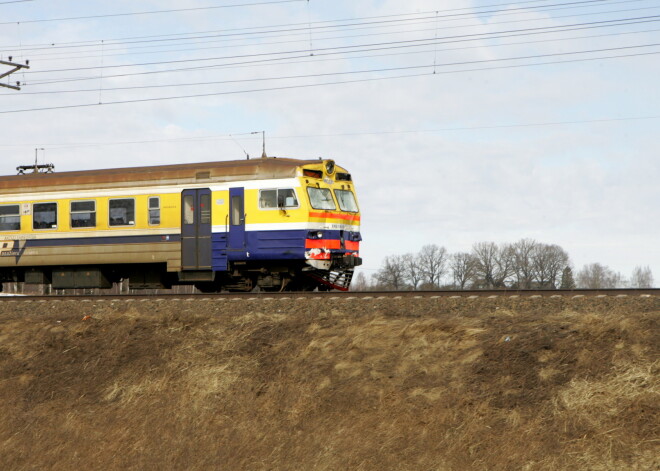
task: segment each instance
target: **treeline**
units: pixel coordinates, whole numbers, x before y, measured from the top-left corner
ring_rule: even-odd
[[[559,245],[541,243],[531,239],[522,239],[514,243],[497,244],[493,242],[481,242],[474,244],[470,252],[449,253],[445,248],[433,244],[425,245],[419,252],[387,256],[383,261],[381,268],[369,278],[360,271],[352,282],[352,291],[372,290],[497,289],[566,289],[582,288],[586,289],[633,288],[652,288],[653,277],[649,267],[637,266],[629,279],[603,265],[596,263],[586,265],[574,275],[569,254]]]

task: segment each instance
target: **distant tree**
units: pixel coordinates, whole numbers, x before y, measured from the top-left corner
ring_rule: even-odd
[[[475,274],[481,287],[488,289],[506,287],[506,282],[514,272],[514,257],[511,245],[505,244],[499,246],[493,242],[482,242],[474,244],[472,254],[475,259]]]
[[[405,279],[405,264],[401,255],[393,255],[385,257],[382,267],[375,273],[374,277],[379,287],[384,289],[399,290],[404,290],[406,286]]]
[[[535,258],[539,253],[538,249],[539,245],[534,239],[522,239],[510,246],[513,265],[512,269],[515,275],[516,282],[518,289],[528,289],[532,288],[535,272]]]
[[[479,280],[479,284],[484,288],[492,288],[494,285],[494,274],[496,265],[495,261],[498,255],[498,246],[493,242],[480,242],[473,245],[473,249],[472,254],[475,260],[475,274]]]
[[[446,271],[446,266],[448,257],[446,249],[433,244],[422,246],[417,258],[422,275],[423,285],[428,289],[436,289],[440,287],[440,282]]]
[[[352,280],[351,287],[351,291],[366,291],[370,288],[366,277],[363,272],[358,272],[354,279]]]
[[[449,259],[449,267],[452,275],[454,287],[459,289],[464,290],[469,282],[473,281],[475,275],[476,265],[476,260],[472,254],[465,252],[460,252],[451,255]]]
[[[573,275],[572,270],[570,266],[566,266],[562,272],[561,282],[560,289],[565,289],[569,290],[571,289],[575,289],[576,285]]]
[[[641,267],[643,266],[636,266],[633,271],[630,282],[630,288],[652,288],[654,283],[653,275],[649,266]]]
[[[413,290],[417,290],[420,284],[423,280],[424,275],[422,269],[420,261],[419,254],[413,254],[409,253],[402,256],[406,281],[410,284]]]
[[[563,271],[569,265],[570,261],[568,253],[558,245],[550,244],[539,244],[534,248],[533,255],[533,277],[537,286],[541,288],[550,289],[556,289],[560,284]]]
[[[621,287],[624,283],[624,281],[620,274],[613,271],[606,266],[597,263],[593,263],[584,266],[577,276],[577,284],[579,288],[590,289],[611,289]]]

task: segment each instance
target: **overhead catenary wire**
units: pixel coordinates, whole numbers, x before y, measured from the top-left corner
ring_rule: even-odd
[[[300,39],[290,39],[282,41],[260,41],[264,39],[288,38],[299,36],[306,36],[305,32],[295,33],[278,34],[274,36],[256,36],[248,39],[232,38],[210,39],[188,42],[164,49],[162,45],[152,45],[132,47],[120,47],[112,49],[105,48],[101,51],[106,57],[135,55],[160,54],[171,52],[180,53],[180,52],[197,51],[209,49],[251,47],[255,45],[254,41],[260,40],[258,45],[270,46],[283,44],[300,43]],[[318,36],[319,41],[379,36],[386,36],[428,32],[437,32],[436,22],[424,21],[411,23],[415,25],[435,25],[431,28],[411,29],[405,29],[393,31],[384,31],[336,36]],[[98,59],[98,54],[90,55],[99,49],[88,51],[80,51],[79,56],[75,53],[50,51],[46,54],[30,54],[31,59],[39,59],[40,64],[47,61],[61,61],[65,59]],[[567,15],[571,17],[618,13],[654,9],[660,9],[660,5],[656,6],[622,10],[612,10],[604,12],[593,12],[577,15]],[[546,21],[541,18],[533,20],[526,19],[492,23],[488,26],[535,21]],[[222,45],[184,48],[179,46],[214,44],[223,43]],[[444,30],[469,27],[474,25],[461,25],[459,26],[445,27]],[[228,42],[251,41],[246,43],[227,45]],[[106,54],[113,51],[123,51],[116,54]],[[561,19],[563,16],[555,16],[554,19]],[[105,40],[101,41],[106,44]]]
[[[414,68],[439,67],[454,65],[462,65],[485,62],[532,59],[562,55],[587,54],[601,52],[608,52],[629,49],[660,46],[660,43],[647,44],[581,51],[575,51],[560,53],[554,53],[542,55],[523,56],[493,59],[482,61],[472,61],[438,64],[434,54],[434,60],[432,66],[424,65],[358,70],[282,76],[244,78],[228,80],[212,81],[180,84],[180,83],[115,87],[107,87],[102,90],[109,92],[114,91],[139,90],[165,88],[173,88],[240,83],[297,79],[306,78],[315,78],[339,75],[344,75],[379,72],[389,72]],[[96,89],[76,89],[72,90],[59,90],[35,92],[27,92],[23,95],[37,95],[71,93],[83,93],[96,91]]]
[[[428,29],[421,29],[372,33],[352,35],[335,36],[319,38],[319,41],[326,41],[336,39],[345,39],[362,37],[381,36],[388,36],[400,34],[405,34],[429,32],[434,32],[434,40],[437,40],[435,27]],[[177,52],[200,51],[210,49],[225,49],[229,46],[224,45],[220,46],[215,46],[203,47],[153,50],[147,51],[142,50],[138,53],[142,56],[148,54],[161,54],[165,52]],[[52,53],[45,58],[38,59],[40,63],[51,60],[56,61],[61,61],[65,58],[74,59],[86,59],[90,58],[97,59],[99,55],[77,56],[72,56],[65,53],[61,56]],[[583,36],[583,38],[596,37],[604,37],[610,35],[634,34],[648,32],[653,32],[656,30],[636,30],[638,31],[620,32],[616,32],[603,35],[597,35]],[[291,40],[265,43],[267,45],[272,45],[298,43],[301,41]],[[103,53],[104,57],[115,56],[124,56],[137,53],[128,51],[118,54],[107,54]],[[214,41],[204,41],[200,44],[207,44],[219,42],[236,41],[229,39]],[[579,37],[547,39],[546,42],[568,39],[579,39]],[[250,43],[249,44],[235,45],[231,47],[251,47],[256,44]],[[144,46],[139,49],[147,48],[160,47],[161,46]],[[512,22],[526,21],[528,20],[517,20]],[[31,55],[32,59],[40,57]],[[496,44],[489,47],[498,46],[501,44]],[[652,8],[660,8],[660,6]]]
[[[170,13],[177,13],[208,10],[245,7],[271,5],[287,3],[302,2],[306,0],[272,0],[265,1],[246,3],[198,7],[193,7],[178,9],[160,10],[156,10],[137,12],[115,13],[70,17],[49,18],[43,19],[21,20],[5,22],[0,22],[0,25],[5,25],[17,23],[33,23],[56,22],[91,19],[108,18],[113,18],[129,16],[135,16]]]
[[[274,62],[292,59],[308,58],[308,54],[305,49],[284,51],[192,59],[182,59],[174,61],[159,61],[155,62],[125,65],[126,67],[207,61],[234,60],[228,63],[205,65],[170,69],[150,70],[133,73],[129,72],[118,74],[106,74],[104,78],[114,78],[145,75],[150,75],[174,72],[188,72],[194,70],[202,70],[211,68],[250,64],[269,61]],[[480,40],[495,39],[593,29],[607,27],[625,26],[635,24],[641,24],[660,21],[660,14],[655,16],[563,25],[551,27],[528,28],[517,30],[512,30],[441,37],[437,40],[442,44]],[[434,45],[436,40],[430,38],[412,40],[330,47],[332,48],[316,48],[315,57],[320,57],[329,55],[348,54]],[[30,84],[49,84],[97,80],[100,76],[68,77],[49,80],[34,80],[30,78]],[[47,72],[63,72],[71,69],[55,69]],[[85,69],[90,70],[99,69],[98,65]],[[236,59],[248,59],[252,60],[236,62]],[[113,68],[122,67],[114,65],[109,67]]]
[[[217,96],[298,89],[344,84],[419,77],[429,75],[429,73],[414,73],[386,77],[364,78],[350,80],[319,83],[312,83],[274,87],[266,87],[258,89],[249,89],[182,95],[134,99],[128,100],[106,101],[103,105],[113,105],[143,103],[196,98],[205,98]],[[603,60],[634,57],[648,56],[660,54],[660,50],[652,52],[628,54],[609,56],[541,62],[529,64],[521,64],[505,65],[483,68],[475,68],[452,71],[437,71],[437,75],[514,68],[547,65],[554,64]],[[96,103],[82,103],[78,104],[11,110],[0,110],[0,114],[9,114],[40,111],[86,108],[102,105]],[[434,68],[430,65],[404,67],[398,69],[413,69]],[[492,62],[497,60],[474,61],[476,62]]]
[[[273,34],[286,33],[286,35],[297,32],[306,35],[310,27],[307,23],[292,23],[261,27],[239,28],[200,32],[109,39],[104,39],[106,46],[161,42],[181,41],[182,40],[224,37],[249,36],[261,34]],[[413,14],[407,14],[389,15],[384,18],[396,17],[396,19],[373,21],[360,21],[365,20],[383,18],[382,16],[315,22],[314,30],[333,29],[344,29],[356,27],[382,27],[427,20],[433,24],[436,20],[436,11]],[[29,52],[44,50],[51,52],[56,49],[62,49],[98,47],[100,39],[66,43],[51,43],[37,47],[33,45],[24,45],[24,51]],[[457,15],[446,15],[439,21],[455,20],[465,16],[472,16],[484,14],[517,15],[548,6],[543,5],[536,7],[516,8],[503,10],[479,11]],[[648,0],[586,0],[586,1],[552,4],[552,6],[561,5],[571,5],[567,7],[552,8],[555,10],[572,8],[584,8],[585,5],[575,5],[598,3],[590,6],[612,5],[643,2]],[[0,46],[0,49],[8,50],[16,46]],[[615,10],[615,12],[632,11],[633,9]],[[658,8],[657,6],[645,7],[641,9]],[[415,18],[403,18],[414,14]],[[334,21],[341,23],[326,25]],[[591,12],[587,14],[595,14]]]

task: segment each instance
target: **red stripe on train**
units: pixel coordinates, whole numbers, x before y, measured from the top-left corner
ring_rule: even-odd
[[[328,212],[309,212],[310,217],[318,218],[331,219],[340,219],[350,221],[360,221],[360,216],[355,214],[336,214]]]
[[[305,248],[309,249],[314,248],[341,249],[341,240],[321,239],[306,239]],[[351,241],[345,241],[345,249],[353,251],[359,251],[359,242]]]

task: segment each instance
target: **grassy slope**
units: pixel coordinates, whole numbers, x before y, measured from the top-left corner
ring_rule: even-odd
[[[331,300],[320,305],[312,301],[194,302],[146,302],[21,304],[0,302],[0,461],[5,469],[91,469],[366,470],[657,469],[660,465],[660,416],[658,298],[551,299],[451,300]]]

